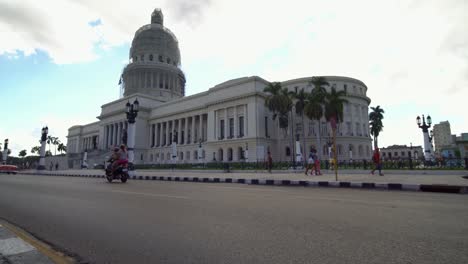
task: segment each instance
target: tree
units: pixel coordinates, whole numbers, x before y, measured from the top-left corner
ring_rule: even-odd
[[[292,108],[292,102],[287,88],[283,88],[279,82],[270,83],[265,89],[264,87],[264,92],[269,93],[265,100],[265,104],[270,111],[273,112],[273,120],[275,120],[277,116],[278,118],[280,128],[285,129],[288,127],[288,115]]]
[[[27,151],[24,149],[25,150],[21,150],[19,153],[19,156],[23,158],[27,155]]]
[[[343,107],[344,103],[348,102],[344,97],[346,96],[346,92],[342,90],[337,92],[336,89],[332,87],[330,93],[325,94],[325,117],[327,121],[331,124],[333,136],[333,146],[335,173],[336,181],[337,179],[337,162],[336,139],[336,132],[337,124],[343,121]]]
[[[52,145],[53,144],[55,146],[54,155],[56,155],[57,147],[61,142],[60,141],[58,137],[53,137]]]
[[[305,108],[308,103],[308,99],[309,97],[308,93],[306,93],[304,89],[302,89],[298,92],[295,91],[290,93],[292,99],[295,106],[295,110],[296,114],[301,116],[302,122],[302,132],[303,138],[302,136],[303,146],[303,156],[305,162],[306,151],[305,134],[304,116]]]
[[[64,151],[66,154],[67,149],[65,145],[62,143],[61,142],[58,146],[58,149],[57,150],[62,154]]]
[[[45,154],[46,157],[51,156],[52,156],[52,154],[48,149]]]
[[[32,148],[30,152],[33,154],[36,153],[40,155],[40,148],[42,147],[38,146],[36,146]]]
[[[378,137],[380,133],[383,129],[383,125],[382,120],[384,118],[383,113],[384,115],[384,111],[379,105],[376,107],[371,107],[372,112],[369,113],[370,132],[371,134],[374,138],[374,148],[375,150],[378,146]]]
[[[48,135],[47,138],[46,142],[49,146],[49,152],[50,150],[50,145],[53,141],[54,140],[52,136],[50,135]]]
[[[318,130],[316,134],[317,153],[320,158],[321,156],[321,151],[319,151],[321,144],[321,123],[320,121],[324,115],[325,99],[327,92],[325,86],[330,86],[325,77],[318,76],[314,76],[309,83],[313,86],[313,88],[308,99],[308,103],[306,106],[305,112],[309,119],[316,121]]]

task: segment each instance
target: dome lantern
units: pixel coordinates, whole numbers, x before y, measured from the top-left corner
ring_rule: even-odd
[[[151,23],[154,24],[158,24],[163,25],[163,20],[164,18],[161,9],[157,8],[153,11],[153,12],[151,16]]]

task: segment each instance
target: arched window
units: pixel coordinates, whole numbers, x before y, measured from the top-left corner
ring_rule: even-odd
[[[232,148],[228,148],[228,152],[227,153],[228,157],[228,161],[232,161],[233,159],[233,149]]]
[[[179,160],[182,160],[180,161],[184,160],[184,154],[181,150]]]
[[[166,60],[169,65],[171,63],[171,59],[170,58],[166,58],[168,59]]]
[[[323,156],[324,155],[328,155],[328,146],[326,143],[324,146],[323,144],[322,151]]]
[[[343,146],[342,145],[338,145],[337,148],[338,155],[343,155]]]
[[[362,145],[359,145],[358,150],[359,156],[362,157],[364,156],[364,150]]]
[[[153,61],[153,54],[150,54],[149,56],[149,60],[152,61]]]
[[[218,151],[218,161],[223,161],[224,155],[223,154],[223,150],[221,147]]]
[[[170,160],[170,153],[167,153],[166,157],[168,157],[165,159]]]
[[[160,55],[158,57],[159,62],[163,62],[163,57],[164,56]]]
[[[144,61],[144,55],[141,55],[140,58],[141,61]]]
[[[370,155],[370,150],[369,146],[366,146],[366,154],[368,158]]]
[[[190,151],[187,151],[186,154],[186,160],[190,160]]]
[[[291,151],[289,147],[286,147],[285,152],[286,152],[286,156],[288,156],[288,158],[291,154]]]
[[[152,153],[150,156],[150,161],[153,162],[154,157]]]

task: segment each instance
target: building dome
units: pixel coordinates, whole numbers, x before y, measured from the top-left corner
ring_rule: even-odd
[[[166,101],[181,97],[185,95],[185,78],[184,74],[180,68],[181,64],[181,58],[177,39],[173,33],[163,25],[163,15],[160,9],[155,9],[151,15],[151,24],[144,25],[137,30],[133,39],[129,54],[130,63],[125,68],[122,75],[123,83],[124,96],[128,96],[135,93],[141,93],[157,97],[163,101]]]
[[[151,16],[151,24],[146,25],[137,30],[134,37],[130,51],[130,59],[134,61],[141,60],[142,56],[144,61],[147,54],[147,60],[150,60],[149,56],[152,55],[154,60],[171,64],[179,67],[181,63],[180,58],[180,53],[177,39],[171,31],[163,26],[163,15],[160,9],[156,9]]]

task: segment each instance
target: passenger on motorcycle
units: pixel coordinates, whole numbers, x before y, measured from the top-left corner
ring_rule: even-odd
[[[119,158],[117,162],[118,165],[123,165],[128,163],[128,157],[126,147],[123,143],[121,146],[120,144],[120,148],[118,152],[119,154]]]

